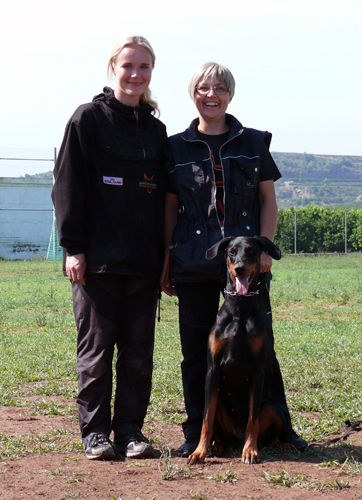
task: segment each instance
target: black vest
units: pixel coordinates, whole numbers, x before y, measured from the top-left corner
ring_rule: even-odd
[[[228,138],[219,150],[224,176],[224,202],[225,214],[223,235],[217,213],[216,200],[216,187],[211,152],[208,145],[196,136],[195,131],[198,120],[194,120],[189,128],[184,132],[170,137],[169,141],[173,158],[173,165],[170,169],[170,176],[180,203],[177,225],[173,234],[170,275],[172,283],[216,281],[224,281],[226,274],[223,254],[210,261],[206,260],[205,255],[206,250],[216,243],[224,236],[250,236],[259,235],[260,229],[259,215],[260,209],[258,198],[262,148],[264,143],[269,147],[271,134],[242,126],[232,115],[226,115],[230,130]]]

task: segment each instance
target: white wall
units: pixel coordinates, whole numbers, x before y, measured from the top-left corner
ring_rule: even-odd
[[[41,255],[46,257],[52,226],[53,216],[51,196],[52,179],[44,178],[10,178],[0,177],[0,257],[8,259],[27,259]]]

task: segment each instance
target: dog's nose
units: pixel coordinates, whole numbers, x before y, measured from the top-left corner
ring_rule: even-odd
[[[245,272],[246,270],[246,266],[241,263],[236,263],[234,266],[234,270],[236,274],[241,274]]]

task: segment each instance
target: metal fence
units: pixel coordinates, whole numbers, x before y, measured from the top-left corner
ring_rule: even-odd
[[[0,201],[0,257],[9,258],[29,258],[38,254],[45,256],[51,237],[51,229],[54,212],[50,197],[52,179],[34,173],[44,172],[44,165],[47,171],[52,171],[57,157],[57,149],[24,149],[0,148],[0,188],[1,192]],[[32,155],[28,153],[39,153]]]
[[[275,238],[276,243],[284,253],[347,253],[353,251],[362,251],[362,209],[353,209],[347,210],[340,208],[336,208],[322,207],[314,205],[307,205],[306,207],[296,209],[292,208],[286,209],[279,209],[278,223]]]

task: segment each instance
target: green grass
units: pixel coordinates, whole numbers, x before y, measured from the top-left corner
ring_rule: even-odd
[[[362,380],[360,369],[362,354],[362,266],[362,255],[357,253],[346,255],[321,255],[313,257],[289,256],[274,264],[273,269],[274,276],[272,294],[276,350],[281,367],[287,392],[288,404],[292,413],[295,429],[308,440],[320,440],[334,432],[339,432],[340,427],[345,419],[356,420],[361,418],[362,402]]]
[[[218,482],[226,483],[230,483],[232,484],[236,482],[237,480],[237,474],[231,471],[232,463],[230,463],[229,466],[228,470],[224,473],[220,472],[214,476],[211,477],[212,480]]]
[[[275,337],[275,346],[285,382],[287,397],[295,429],[307,440],[322,440],[334,432],[338,432],[345,419],[356,420],[361,418],[362,400],[362,379],[360,371],[362,352],[362,254],[310,256],[288,256],[273,265],[272,297]],[[32,261],[0,261],[0,406],[21,406],[30,415],[76,415],[74,399],[76,395],[76,332],[72,311],[71,288],[68,280],[62,276],[60,263],[36,260]],[[177,319],[177,299],[163,296],[161,304],[161,323],[157,323],[152,397],[147,419],[148,423],[160,418],[173,423],[180,423],[183,418],[183,404],[180,370],[181,355]],[[0,449],[11,448],[3,435],[0,441]],[[70,406],[60,399],[74,400]],[[14,444],[19,454],[22,446]],[[25,449],[36,445],[29,442]],[[45,396],[57,396],[51,400]]]
[[[31,453],[64,452],[62,453],[69,452],[83,451],[84,450],[82,441],[79,439],[75,442],[62,444],[56,435],[47,435],[35,436],[31,435],[27,436],[13,435],[8,435],[5,433],[0,433],[0,459],[3,460],[7,458],[16,458],[27,453]]]
[[[265,481],[272,484],[285,487],[291,488],[296,487],[309,489],[318,491],[335,490],[342,490],[346,489],[350,487],[350,483],[345,481],[336,479],[326,483],[322,483],[318,481],[312,479],[305,475],[301,475],[293,476],[283,470],[278,473],[272,475],[266,472],[262,476]]]

